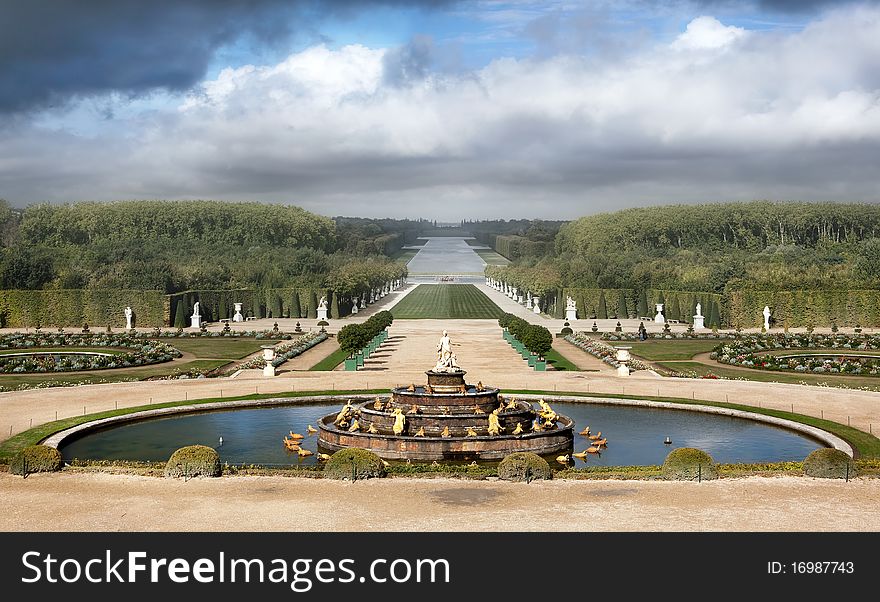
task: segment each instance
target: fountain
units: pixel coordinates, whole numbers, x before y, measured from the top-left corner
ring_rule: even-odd
[[[368,449],[386,459],[424,461],[446,460],[457,461],[487,460],[497,461],[514,452],[528,451],[547,456],[570,452],[572,448],[574,423],[570,418],[556,414],[545,402],[537,412],[530,403],[513,398],[505,401],[498,388],[466,383],[464,370],[459,367],[448,336],[445,330],[438,346],[438,360],[434,368],[426,372],[427,384],[392,388],[390,398],[346,406],[339,412],[324,416],[319,422],[319,445],[327,451],[334,451],[348,447]]]

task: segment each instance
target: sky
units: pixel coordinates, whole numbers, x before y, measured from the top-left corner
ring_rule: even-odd
[[[438,219],[534,218],[565,219],[633,206],[747,200],[880,201],[880,1],[779,0],[550,0],[437,0],[423,3],[392,0],[78,0],[0,0],[0,198],[15,206],[85,200],[214,199],[294,204],[324,215]]]

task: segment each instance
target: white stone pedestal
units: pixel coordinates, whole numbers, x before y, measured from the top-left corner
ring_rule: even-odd
[[[327,308],[318,308],[317,311],[317,319],[320,320],[328,320],[327,315]]]
[[[654,322],[658,324],[665,324],[665,318],[662,313],[664,304],[658,303],[656,306],[656,314],[654,318]]]
[[[245,320],[241,312],[242,310],[243,303],[234,303],[234,308],[235,312],[232,318],[232,322],[241,322]]]
[[[273,346],[262,346],[263,354],[263,359],[267,362],[263,370],[263,375],[266,377],[274,377],[276,374],[276,369],[271,363],[275,358],[275,351]]]
[[[704,320],[704,316],[700,315],[693,315],[693,326],[694,330],[701,330],[705,329]]]
[[[357,314],[359,310],[357,301],[356,299],[352,306],[351,313],[352,315]]]
[[[568,321],[573,321],[577,319],[576,310],[577,309],[566,309],[565,314],[565,319]]]
[[[616,358],[620,364],[617,368],[617,377],[627,377],[631,374],[627,363],[631,360],[630,351],[631,347],[616,347]]]
[[[192,316],[191,317],[191,328],[200,329],[201,327],[201,316],[199,315],[194,315]]]

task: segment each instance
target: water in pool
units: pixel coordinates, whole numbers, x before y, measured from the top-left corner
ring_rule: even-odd
[[[677,447],[695,447],[706,451],[719,463],[789,461],[800,461],[822,444],[810,438],[786,429],[744,419],[688,411],[598,404],[553,403],[554,410],[575,419],[575,433],[586,426],[608,438],[608,447],[600,456],[590,455],[585,462],[589,465],[659,465],[671,449]],[[300,459],[298,455],[285,450],[281,440],[291,430],[305,435],[307,425],[317,426],[319,418],[336,410],[340,403],[230,410],[181,415],[126,424],[90,433],[61,447],[63,458],[164,461],[180,446],[199,444],[215,447],[224,462],[272,465],[315,464],[315,455]],[[302,448],[317,452],[317,435],[305,437]],[[582,451],[590,444],[586,438],[576,434],[573,451]],[[667,436],[673,441],[672,445],[663,444]],[[577,466],[583,466],[585,461],[577,460]],[[218,446],[220,436],[224,444]]]

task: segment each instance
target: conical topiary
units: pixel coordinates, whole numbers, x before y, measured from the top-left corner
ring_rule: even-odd
[[[604,290],[599,293],[598,308],[597,315],[598,319],[606,319],[608,318],[606,301],[605,297]]]

